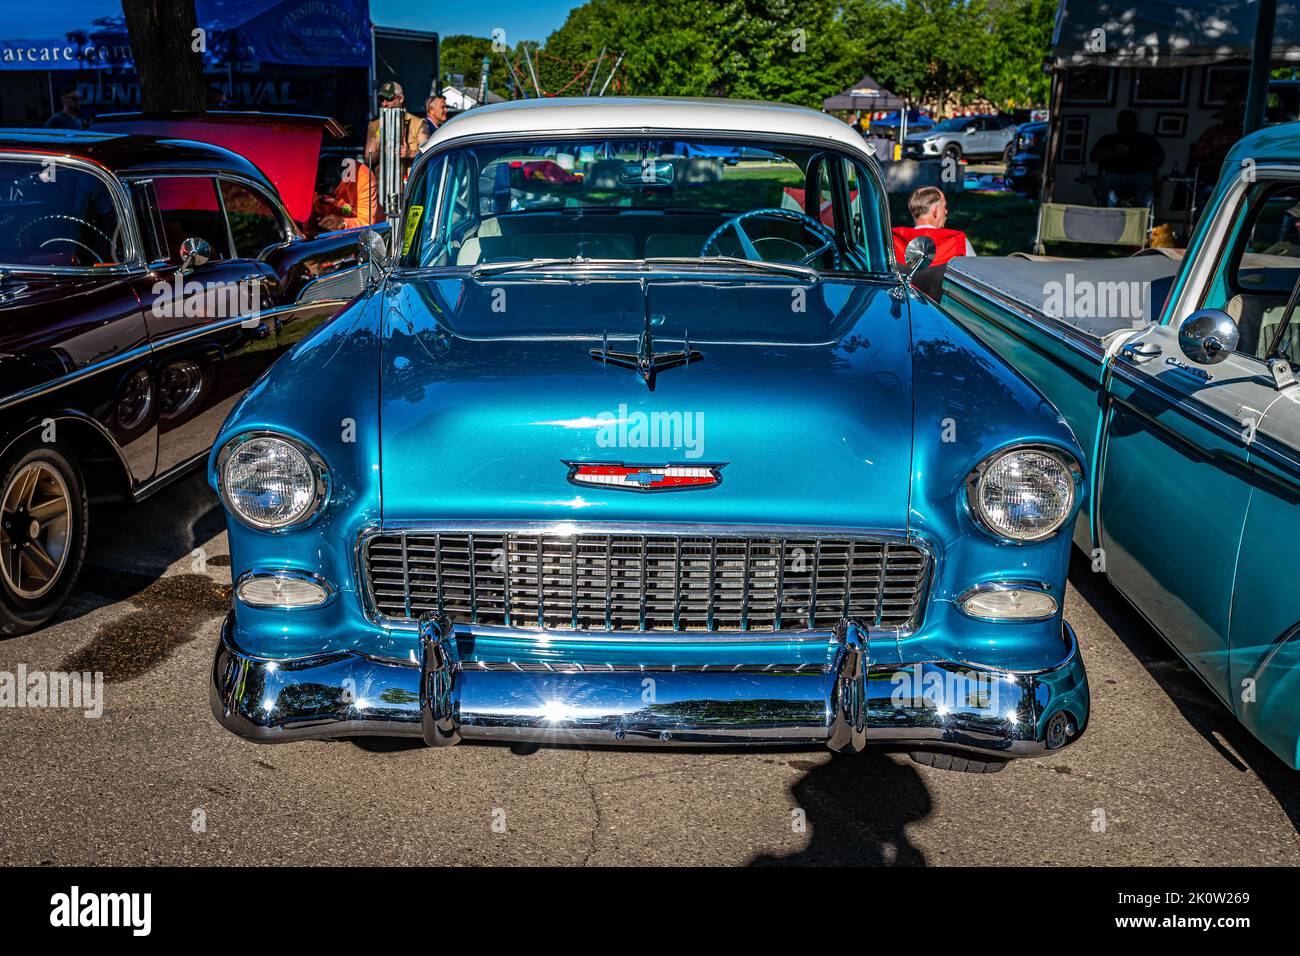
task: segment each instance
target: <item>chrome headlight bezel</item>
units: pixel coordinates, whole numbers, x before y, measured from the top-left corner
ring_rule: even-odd
[[[966,478],[966,506],[973,523],[983,531],[1001,541],[1016,544],[1029,544],[1041,542],[1054,536],[1062,530],[1075,512],[1081,496],[1083,478],[1082,467],[1072,453],[1056,446],[1041,444],[1021,444],[1002,448],[984,458]],[[1060,520],[1049,529],[1031,536],[1013,536],[1008,534],[991,520],[984,510],[981,489],[985,475],[994,464],[1008,456],[1030,452],[1055,459],[1072,478],[1069,488],[1070,498]]]
[[[320,514],[329,497],[330,492],[329,469],[320,454],[304,442],[289,435],[269,430],[255,430],[241,433],[227,440],[218,453],[216,465],[216,479],[219,496],[225,509],[243,525],[254,530],[267,533],[278,533],[300,529],[312,523]],[[254,440],[274,440],[289,446],[306,460],[314,478],[314,497],[309,507],[292,521],[281,524],[266,524],[250,518],[237,508],[229,493],[226,469],[232,454],[242,446]]]

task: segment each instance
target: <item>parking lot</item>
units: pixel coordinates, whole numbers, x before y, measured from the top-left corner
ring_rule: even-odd
[[[207,677],[231,578],[223,520],[215,498],[197,474],[135,508],[96,511],[92,521],[92,550],[80,590],[54,627],[0,643],[0,670],[102,670],[107,701],[101,719],[54,709],[0,709],[0,863],[9,865],[180,864],[911,864],[1300,865],[1300,778],[1253,740],[1115,593],[1077,560],[1065,610],[1079,633],[1093,693],[1092,721],[1083,741],[1057,756],[1013,764],[998,775],[972,776],[917,767],[906,756],[875,753],[834,760],[827,751],[627,751],[544,748],[525,755],[503,746],[467,745],[432,752],[409,741],[305,742],[272,748],[247,743],[221,730],[208,712]]]

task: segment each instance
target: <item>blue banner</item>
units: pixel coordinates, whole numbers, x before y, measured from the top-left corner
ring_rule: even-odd
[[[369,67],[371,60],[371,27],[368,0],[197,0],[198,26],[206,31],[207,67],[236,63],[255,69],[262,63],[302,66]],[[134,66],[121,5],[117,0],[62,0],[56,5],[30,4],[7,12],[4,35],[0,37],[0,70],[54,70],[117,69]]]

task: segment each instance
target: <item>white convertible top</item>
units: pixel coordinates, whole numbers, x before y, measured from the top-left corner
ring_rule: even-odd
[[[519,100],[472,109],[453,118],[436,131],[433,142],[435,148],[449,141],[513,133],[578,133],[600,131],[624,131],[636,133],[706,134],[719,133],[776,133],[832,142],[867,157],[872,155],[863,138],[847,124],[831,116],[807,108],[785,104],[735,99],[616,97],[577,97]]]

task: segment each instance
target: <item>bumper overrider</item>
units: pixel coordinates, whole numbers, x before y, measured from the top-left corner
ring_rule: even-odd
[[[1087,680],[1073,631],[1063,622],[1065,655],[1057,666],[1038,672],[1009,671],[962,662],[926,660],[872,666],[870,627],[854,619],[844,618],[827,637],[825,666],[664,665],[518,664],[461,660],[456,629],[444,617],[430,616],[420,620],[420,662],[378,658],[353,651],[285,660],[248,656],[235,645],[234,611],[224,623],[212,674],[210,700],[217,722],[237,735],[262,743],[358,736],[418,736],[432,747],[468,740],[625,746],[825,745],[838,752],[860,752],[868,743],[902,749],[954,749],[997,757],[1036,757],[1077,741],[1086,727],[1089,707]]]

